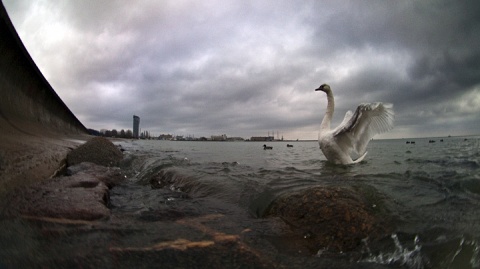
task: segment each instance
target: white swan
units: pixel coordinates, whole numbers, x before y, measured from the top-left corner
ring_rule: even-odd
[[[330,130],[330,125],[334,111],[334,99],[330,85],[323,84],[314,91],[322,91],[326,93],[328,102],[326,112],[321,124],[319,135],[319,142],[320,148],[328,161],[338,164],[348,164],[357,163],[363,160],[367,153],[366,148],[369,142],[375,135],[389,131],[393,128],[394,116],[393,105],[388,103],[368,103],[360,104],[354,113],[348,111],[340,125],[334,129]],[[361,157],[354,161],[350,155],[353,151]]]

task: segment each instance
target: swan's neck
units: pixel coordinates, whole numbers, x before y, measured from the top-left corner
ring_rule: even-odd
[[[331,91],[328,91],[326,92],[327,96],[327,107],[326,112],[321,124],[320,128],[320,132],[330,130],[330,124],[333,116],[334,110],[334,99],[333,95]]]

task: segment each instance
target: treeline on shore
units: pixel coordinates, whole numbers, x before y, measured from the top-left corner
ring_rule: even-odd
[[[103,129],[99,131],[94,129],[87,129],[87,130],[90,135],[97,136],[109,137],[122,138],[134,138],[134,136],[132,130],[128,129],[128,130],[121,129],[120,131],[116,130],[117,129],[107,130]],[[142,131],[138,138],[145,139],[150,139],[155,138],[151,136],[150,132],[146,131]]]

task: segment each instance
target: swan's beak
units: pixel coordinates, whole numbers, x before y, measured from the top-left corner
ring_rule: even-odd
[[[323,84],[316,89],[314,90],[317,91],[321,91],[326,92],[324,86],[326,85],[324,84]]]

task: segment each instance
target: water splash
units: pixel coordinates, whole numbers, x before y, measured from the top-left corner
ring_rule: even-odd
[[[395,246],[395,251],[388,253],[381,253],[374,255],[371,251],[368,245],[367,240],[363,240],[364,246],[368,254],[367,258],[361,260],[360,262],[366,262],[382,264],[391,265],[402,266],[406,266],[413,269],[421,269],[425,268],[425,259],[421,252],[422,246],[420,243],[419,235],[415,236],[413,243],[413,249],[410,249],[402,245],[397,235],[398,234],[392,234],[391,237],[393,241]]]
[[[479,256],[480,252],[480,246],[477,240],[462,237],[459,241],[458,245],[453,255],[446,255],[447,263],[447,268],[480,268],[480,260]]]
[[[471,259],[470,262],[472,266],[472,268],[480,268],[480,245],[477,241],[473,241],[471,244],[474,246],[473,250],[473,254]]]

